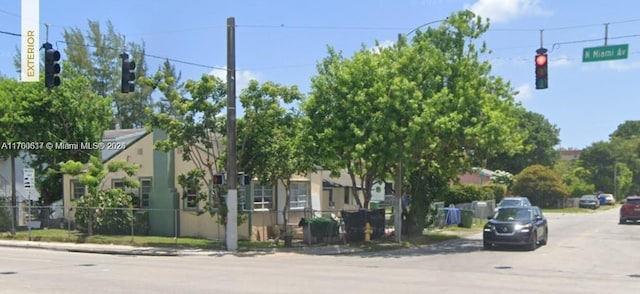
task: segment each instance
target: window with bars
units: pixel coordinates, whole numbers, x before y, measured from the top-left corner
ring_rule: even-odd
[[[140,186],[139,192],[140,200],[140,208],[148,208],[149,206],[150,196],[152,189],[152,182],[151,178],[141,178],[140,180],[139,178]]]
[[[188,210],[193,210],[197,209],[198,200],[198,193],[197,189],[189,188],[184,191],[185,195],[184,196],[184,205],[183,209]]]
[[[71,180],[70,185],[71,185],[71,189],[70,190],[72,193],[71,198],[72,200],[81,198],[82,196],[86,194],[86,186],[83,184],[78,180]]]
[[[125,190],[125,188],[124,181],[121,179],[112,179],[112,188],[116,188],[118,189]]]
[[[256,182],[254,185],[253,194],[254,210],[268,210],[273,209],[273,189],[270,187],[264,186]]]
[[[290,189],[291,194],[290,199],[290,209],[303,209],[307,206],[309,186],[309,182],[292,182]]]

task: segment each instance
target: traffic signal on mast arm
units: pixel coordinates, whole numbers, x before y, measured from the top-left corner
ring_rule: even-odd
[[[129,59],[129,55],[125,53],[121,53],[122,63],[122,67],[121,88],[121,92],[124,93],[135,92],[135,68],[136,66],[134,61]]]
[[[47,42],[42,45],[45,51],[45,86],[50,89],[59,86],[61,82],[59,75],[61,71],[61,68],[59,63],[61,56],[58,50],[53,49],[52,44]]]
[[[214,185],[223,185],[224,183],[224,175],[222,174],[217,174],[213,175],[212,181]]]
[[[535,60],[535,67],[536,85],[536,89],[548,89],[548,57],[546,53],[548,51],[544,48],[541,48],[536,51],[537,53]]]

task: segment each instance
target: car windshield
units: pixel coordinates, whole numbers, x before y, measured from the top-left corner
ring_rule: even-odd
[[[496,213],[495,219],[499,221],[531,221],[533,218],[533,210],[530,208],[502,208]]]
[[[640,204],[640,199],[636,198],[631,198],[633,199],[628,199],[627,202],[629,204]]]
[[[586,196],[582,196],[581,199],[584,200],[595,200],[597,199],[596,196],[592,195],[584,195]]]
[[[500,207],[515,206],[521,206],[522,201],[518,199],[503,199],[500,203],[499,205]]]

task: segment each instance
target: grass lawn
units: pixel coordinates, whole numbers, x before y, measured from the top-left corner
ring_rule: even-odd
[[[144,236],[102,235],[87,236],[78,231],[70,231],[58,229],[45,229],[43,230],[31,230],[31,241],[52,242],[87,243],[100,244],[126,245],[146,247],[194,248],[211,249],[224,249],[224,242],[199,238],[180,237]],[[277,246],[272,242],[239,241],[238,246],[242,249],[272,248],[284,246],[283,240]],[[23,240],[29,240],[29,235],[28,231],[18,231],[14,238],[8,233],[0,233],[0,239]]]
[[[445,226],[442,231],[455,232],[481,232],[484,226],[487,222],[487,220],[474,218],[473,221],[472,226],[469,228],[464,227],[460,227],[456,225]]]
[[[179,237],[179,238],[155,236],[134,236],[136,237],[117,235],[99,235],[87,236],[78,231],[70,231],[58,229],[31,230],[31,241],[50,242],[87,243],[100,244],[127,245],[145,247],[186,248],[195,248],[216,250],[220,250],[224,249],[224,242],[198,238]],[[423,245],[431,244],[447,240],[460,238],[459,235],[441,232],[427,232],[423,236],[413,237],[403,237],[403,243],[396,243],[393,238],[375,240],[370,242],[356,242],[349,244],[349,246],[362,249],[366,251],[375,251],[417,247]],[[266,242],[248,241],[239,241],[238,246],[240,251],[279,248],[285,247],[282,239],[277,245],[270,241]],[[29,240],[29,235],[28,231],[18,231],[13,238],[10,233],[0,233],[0,239],[11,240]]]
[[[610,210],[619,207],[618,205],[601,205],[598,209],[582,208],[575,207],[558,209],[543,209],[543,213],[594,213],[599,211]]]

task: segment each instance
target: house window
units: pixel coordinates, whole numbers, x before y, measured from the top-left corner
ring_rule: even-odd
[[[344,204],[350,204],[350,190],[352,190],[348,187],[345,187],[344,190]]]
[[[246,195],[248,188],[247,190],[246,186],[241,186],[239,187],[238,188],[238,192],[237,196],[238,206],[239,211],[243,211],[248,210],[250,209],[247,207],[247,193]]]
[[[151,178],[142,178],[139,180],[140,184],[139,194],[140,196],[140,208],[148,208],[149,206],[149,200],[152,188],[152,183]]]
[[[71,199],[78,199],[84,195],[86,194],[86,186],[82,184],[81,184],[79,180],[71,180],[71,193],[72,191]]]
[[[192,188],[189,188],[185,190],[184,201],[184,209],[187,210],[193,210],[197,208],[197,202],[198,194],[197,190]]]
[[[267,210],[273,208],[273,189],[270,187],[264,186],[259,183],[255,183],[253,191],[254,209],[259,210]]]
[[[309,184],[308,182],[298,182],[296,183],[291,183],[290,192],[291,192],[290,201],[290,205],[291,209],[302,209],[306,207]]]
[[[124,181],[120,179],[113,179],[112,182],[112,188],[121,189],[121,190],[125,190]]]

